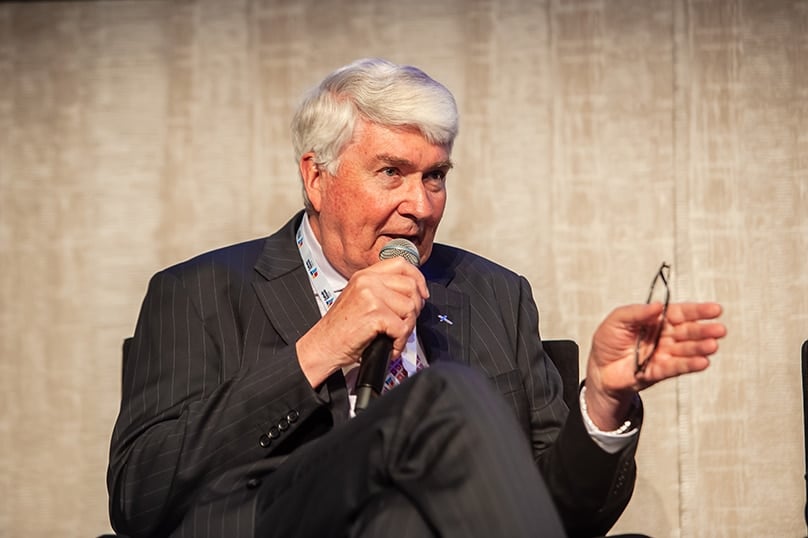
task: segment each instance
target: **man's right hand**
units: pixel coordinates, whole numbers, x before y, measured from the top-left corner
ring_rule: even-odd
[[[331,308],[296,344],[297,357],[302,370],[312,387],[316,387],[338,369],[359,362],[363,351],[378,334],[387,334],[393,341],[393,357],[400,355],[410,334],[414,330],[417,318],[429,295],[424,277],[420,271],[401,257],[381,261],[354,274]]]

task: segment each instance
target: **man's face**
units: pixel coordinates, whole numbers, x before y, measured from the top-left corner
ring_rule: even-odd
[[[304,155],[300,163],[306,190],[315,212],[310,217],[312,228],[329,262],[347,279],[355,272],[377,262],[381,248],[393,238],[407,238],[417,246],[422,264],[430,256],[437,227],[443,215],[446,200],[445,177],[451,166],[449,153],[446,147],[429,143],[417,130],[408,128],[394,129],[359,120],[352,140],[341,154],[339,170],[334,176],[314,165],[312,154]]]

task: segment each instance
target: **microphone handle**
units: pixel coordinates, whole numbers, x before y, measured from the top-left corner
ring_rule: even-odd
[[[356,399],[355,410],[357,414],[367,408],[371,399],[379,396],[382,390],[387,372],[389,360],[392,349],[392,339],[384,334],[379,334],[363,352],[356,383]]]

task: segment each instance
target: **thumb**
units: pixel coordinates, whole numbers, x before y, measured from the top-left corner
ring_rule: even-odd
[[[664,307],[663,303],[655,302],[648,304],[635,304],[619,307],[613,311],[611,317],[613,321],[620,325],[629,326],[641,326],[650,324],[656,322]]]

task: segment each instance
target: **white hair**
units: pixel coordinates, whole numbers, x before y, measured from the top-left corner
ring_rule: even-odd
[[[307,92],[294,114],[291,126],[295,155],[297,163],[307,151],[315,153],[315,163],[332,174],[337,174],[340,154],[351,140],[358,118],[386,127],[411,127],[417,129],[431,143],[446,146],[450,152],[458,130],[458,115],[455,100],[449,90],[419,69],[411,66],[398,65],[382,59],[371,58],[356,61],[331,73],[316,87]],[[308,210],[310,206],[304,190],[304,201]]]

